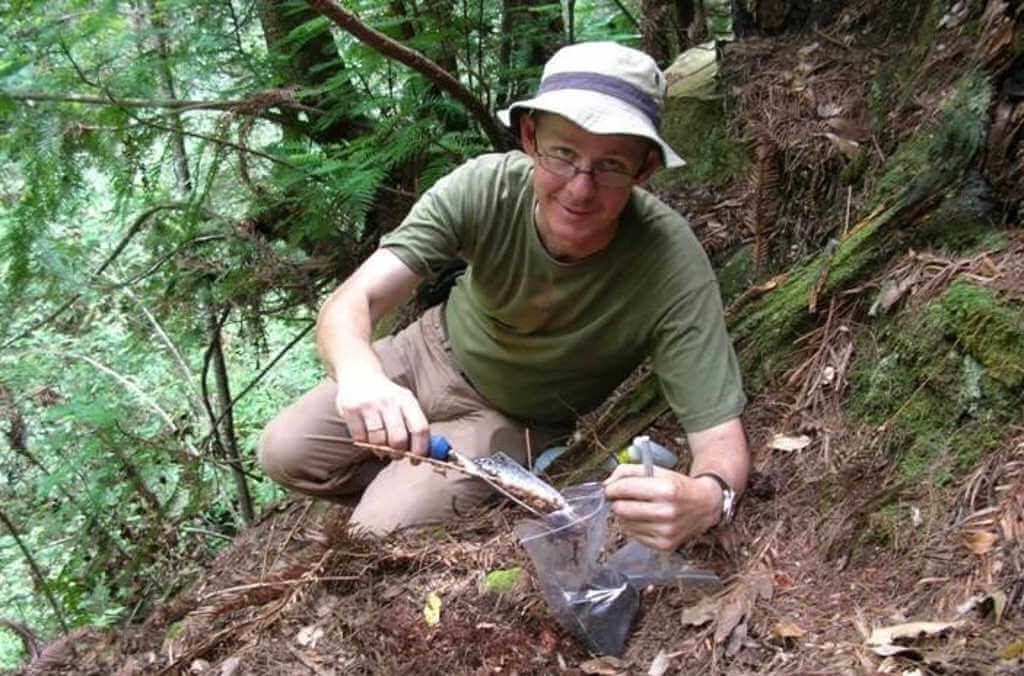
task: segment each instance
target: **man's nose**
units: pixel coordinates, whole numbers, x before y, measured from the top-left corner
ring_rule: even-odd
[[[566,187],[575,195],[588,195],[596,192],[598,188],[592,170],[581,170],[578,166],[576,173],[568,182]]]

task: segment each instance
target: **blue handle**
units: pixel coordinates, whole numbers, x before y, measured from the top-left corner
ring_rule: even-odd
[[[446,461],[451,450],[451,444],[444,436],[438,435],[431,435],[429,442],[429,452],[428,454],[431,459],[442,461]]]

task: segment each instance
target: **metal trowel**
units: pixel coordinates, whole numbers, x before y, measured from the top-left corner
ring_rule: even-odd
[[[569,508],[568,504],[560,492],[537,476],[531,473],[509,456],[502,452],[478,458],[470,458],[454,450],[447,438],[437,435],[431,435],[429,447],[429,457],[434,460],[451,463],[467,474],[480,479],[500,493],[525,509],[538,516],[543,517],[555,511]]]

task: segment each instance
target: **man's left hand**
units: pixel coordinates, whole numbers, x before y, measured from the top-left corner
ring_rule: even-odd
[[[723,493],[719,484],[710,477],[694,478],[660,467],[654,467],[653,476],[646,476],[643,465],[624,464],[618,466],[609,478],[604,482],[606,498],[612,502],[612,511],[617,516],[626,535],[651,548],[673,550],[680,544],[701,534],[718,523],[722,517]]]

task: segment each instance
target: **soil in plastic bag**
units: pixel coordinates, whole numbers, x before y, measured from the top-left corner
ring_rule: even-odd
[[[579,638],[592,653],[621,655],[639,604],[639,593],[622,573],[599,564],[598,559],[606,537],[608,510],[601,484],[594,483],[571,487],[563,493],[570,506],[549,515],[543,520],[529,520],[516,525],[516,533],[532,560],[549,606],[559,624]]]

